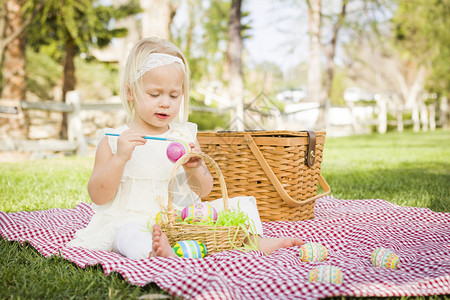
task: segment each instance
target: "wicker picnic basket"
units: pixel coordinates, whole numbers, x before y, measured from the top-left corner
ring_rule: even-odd
[[[204,153],[195,152],[191,152],[184,155],[176,162],[169,181],[169,191],[167,212],[168,216],[168,223],[162,225],[161,228],[168,238],[169,242],[172,246],[177,242],[185,240],[195,240],[203,243],[206,247],[208,254],[229,250],[242,246],[245,236],[245,232],[241,227],[235,226],[225,226],[203,225],[180,223],[175,222],[175,215],[173,203],[173,194],[175,178],[181,165],[192,157],[202,157],[208,165],[211,166],[219,183],[219,190],[220,194],[223,199],[224,210],[228,210],[228,196],[226,184],[220,168],[211,157]],[[248,225],[244,228],[248,231]]]
[[[310,219],[314,218],[314,212],[315,200],[330,193],[331,189],[321,174],[321,166],[325,137],[325,132],[303,131],[251,131],[247,132],[200,132],[197,136],[203,151],[213,158],[222,170],[230,197],[243,196],[255,196],[262,221],[293,221]],[[210,201],[219,197],[219,191],[216,187],[204,201]],[[322,187],[323,193],[317,196],[318,184]]]

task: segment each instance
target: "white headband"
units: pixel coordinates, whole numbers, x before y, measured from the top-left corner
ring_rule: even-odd
[[[183,61],[179,57],[167,54],[161,53],[152,53],[147,56],[147,57],[137,70],[136,74],[135,74],[133,82],[135,82],[144,74],[148,71],[155,68],[166,65],[175,63],[179,63],[184,69],[184,66]]]

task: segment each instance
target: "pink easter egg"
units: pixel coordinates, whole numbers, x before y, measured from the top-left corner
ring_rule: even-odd
[[[192,205],[191,205],[184,208],[181,214],[181,218],[185,221],[191,224],[197,222],[203,221],[207,222],[212,221],[216,221],[217,219],[217,212],[215,208],[210,205],[206,203],[197,203]]]
[[[181,143],[179,142],[172,142],[167,148],[166,154],[167,152],[167,157],[173,162],[175,162],[184,155],[187,151],[187,147]]]

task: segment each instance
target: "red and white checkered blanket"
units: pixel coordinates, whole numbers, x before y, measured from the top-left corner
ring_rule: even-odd
[[[13,241],[28,242],[45,256],[59,255],[83,268],[89,265],[101,264],[106,275],[113,271],[121,274],[129,283],[141,286],[153,282],[171,294],[196,299],[315,299],[337,295],[360,296],[414,296],[440,294],[450,294],[450,213],[437,213],[425,208],[401,207],[382,200],[342,200],[326,197],[316,201],[315,219],[296,222],[264,222],[264,234],[269,237],[298,237],[307,242],[318,242],[328,248],[328,259],[320,263],[302,262],[299,257],[299,247],[281,249],[268,256],[256,251],[244,253],[236,250],[214,254],[202,259],[160,258],[151,258],[143,260],[131,260],[114,253],[65,247],[66,243],[73,237],[75,231],[87,225],[93,213],[89,204],[83,203],[72,209],[53,209],[42,211],[8,213],[0,212],[1,227],[0,231],[3,238]],[[309,270],[319,265],[331,265],[339,267],[344,275],[344,284],[310,283],[307,277]],[[370,256],[373,250],[380,247],[389,248],[400,257],[400,267],[396,270],[372,267]]]

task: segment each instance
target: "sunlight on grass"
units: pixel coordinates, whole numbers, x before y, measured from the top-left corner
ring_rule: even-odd
[[[384,135],[353,136],[342,138],[328,138],[325,143],[324,158],[322,169],[325,177],[332,188],[332,193],[335,198],[354,199],[380,198],[401,205],[431,208],[436,211],[450,211],[450,131],[437,131],[430,133],[392,133]]]
[[[71,208],[81,202],[86,202],[90,201],[87,193],[87,184],[91,171],[93,163],[93,158],[65,157],[67,158],[61,158],[27,161],[1,164],[0,187],[0,211],[9,212],[24,210],[28,211],[37,210],[42,210],[50,208]]]
[[[324,176],[332,188],[332,194],[335,198],[348,199],[384,199],[400,205],[427,207],[436,211],[450,211],[450,131],[439,131],[424,133],[391,133],[384,135],[374,134],[326,139],[322,169]],[[81,202],[90,202],[87,192],[87,184],[93,165],[93,157],[67,157],[9,163],[2,163],[0,167],[0,210],[7,212],[39,210],[51,208],[71,208]]]

